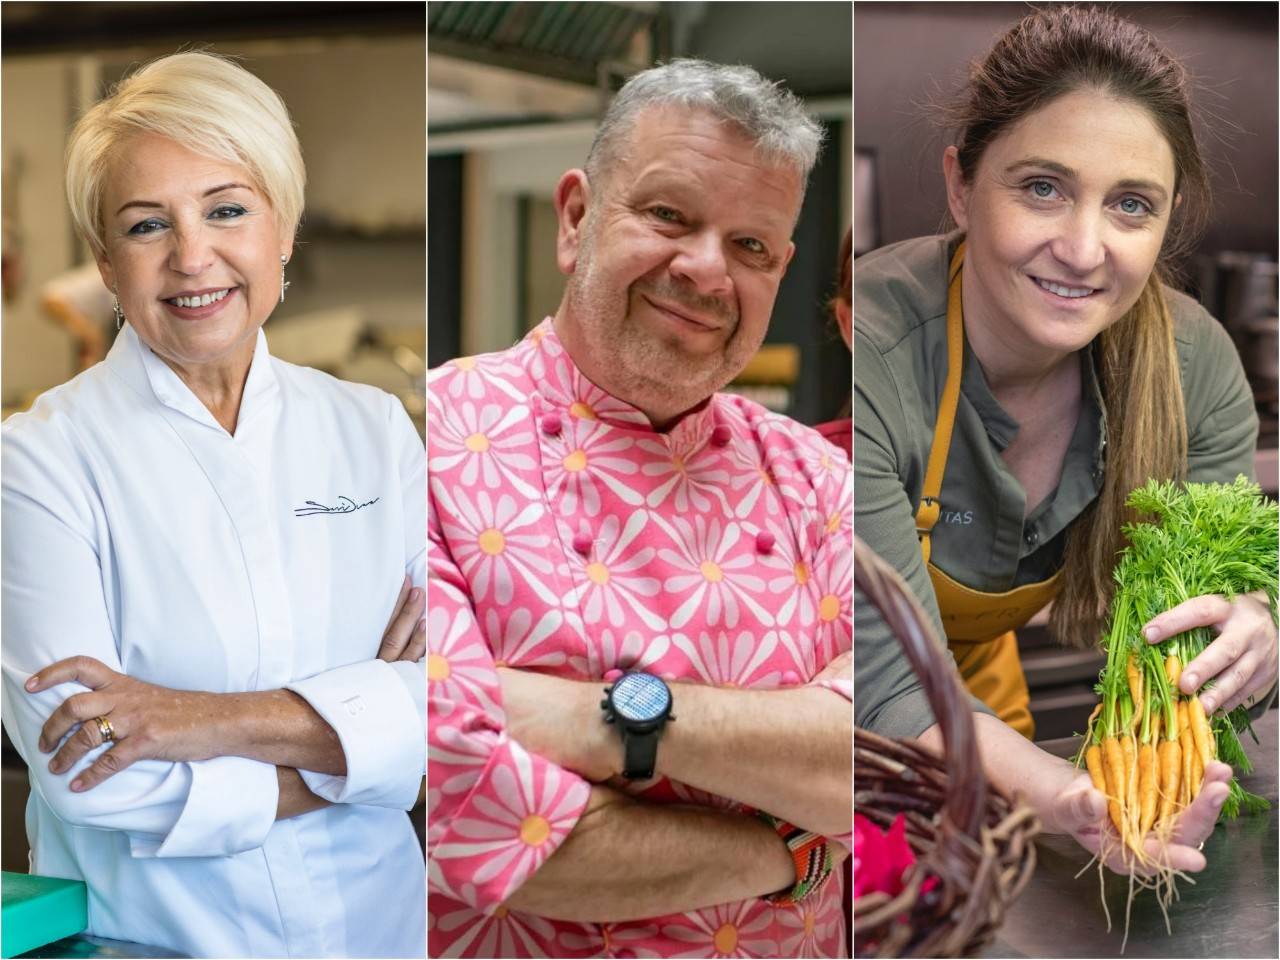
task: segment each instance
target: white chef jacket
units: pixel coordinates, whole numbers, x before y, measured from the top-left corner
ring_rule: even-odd
[[[425,679],[422,663],[385,663],[374,658],[406,571],[419,586],[425,583],[425,450],[398,401],[383,392],[272,358],[260,331],[234,436],[228,434],[180,379],[126,327],[104,362],[41,396],[30,412],[11,417],[3,426],[3,724],[30,768],[32,791],[26,815],[34,873],[86,880],[89,890],[89,933],[218,957],[422,957],[425,949],[424,862],[408,816],[424,773]],[[72,794],[69,781],[102,751],[95,750],[69,773],[53,776],[36,745],[41,726],[56,706],[84,687],[69,683],[33,696],[22,685],[38,668],[81,653],[134,677],[169,687],[228,693],[287,687],[306,699],[337,732],[346,755],[346,777],[302,772],[311,789],[336,805],[275,823],[278,788],[274,766],[237,756],[194,762],[141,761],[88,792]]]

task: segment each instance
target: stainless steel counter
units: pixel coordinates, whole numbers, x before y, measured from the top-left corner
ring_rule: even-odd
[[[1278,814],[1277,809],[1277,711],[1272,709],[1254,726],[1261,742],[1256,746],[1245,734],[1245,748],[1256,768],[1240,781],[1248,791],[1266,797],[1273,804],[1271,811],[1218,826],[1203,847],[1209,865],[1189,883],[1179,883],[1180,900],[1169,906],[1172,934],[1167,933],[1154,893],[1146,890],[1134,898],[1124,958],[1278,957],[1279,907],[1277,869]],[[1112,919],[1112,931],[1107,933],[1096,865],[1076,879],[1090,855],[1067,837],[1045,836],[1037,839],[1038,864],[1034,876],[1012,908],[995,942],[982,955],[1011,958],[1120,957],[1128,879],[1107,872],[1107,901]],[[1075,738],[1039,744],[1059,756],[1070,756],[1076,749]]]

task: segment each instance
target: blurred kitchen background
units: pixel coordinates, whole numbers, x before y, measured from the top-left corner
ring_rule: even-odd
[[[704,3],[428,2],[429,256],[428,358],[432,368],[456,356],[506,349],[557,308],[564,282],[554,263],[555,219],[551,196],[560,174],[584,162],[597,121],[613,92],[633,73],[679,56],[747,64],[798,93],[827,131],[827,143],[811,181],[795,236],[797,251],[779,293],[765,347],[731,389],[747,393],[766,405],[809,423],[836,418],[849,399],[851,360],[825,306],[834,291],[838,244],[851,219],[851,6],[847,3]]]
[[[180,3],[5,3],[3,7],[3,366],[0,393],[6,413],[23,408],[37,395],[97,359],[116,332],[101,282],[68,280],[66,274],[92,262],[86,246],[74,233],[62,190],[62,153],[74,119],[134,66],[181,49],[206,49],[233,56],[281,94],[295,122],[308,172],[306,211],[289,273],[290,293],[265,327],[274,354],[290,361],[323,368],[345,379],[372,383],[398,395],[422,428],[425,285],[425,48],[422,3],[238,4]],[[50,300],[74,299],[102,330],[70,329]]]
[[[1199,142],[1213,173],[1214,202],[1209,225],[1197,250],[1182,267],[1182,284],[1222,322],[1235,341],[1254,392],[1261,423],[1256,475],[1265,492],[1277,495],[1277,160],[1277,5],[1273,3],[1200,3],[1121,3],[1111,9],[1149,29],[1195,76]],[[898,3],[855,3],[855,255],[904,239],[939,232],[947,206],[940,168],[946,133],[935,124],[931,103],[945,102],[962,88],[968,63],[984,55],[999,34],[1029,10],[1024,5],[993,2]],[[1096,697],[1091,690],[1102,662],[1095,655],[1058,648],[1041,625],[1018,631],[1040,740],[1082,732]]]
[[[85,244],[75,235],[64,197],[62,155],[73,120],[134,66],[181,49],[206,49],[233,56],[282,95],[291,113],[308,171],[306,210],[294,257],[289,265],[290,293],[265,326],[273,355],[324,369],[343,379],[371,383],[399,396],[422,433],[425,362],[425,9],[422,3],[344,2],[305,4],[273,2],[224,4],[167,2],[35,3],[5,2],[0,12],[2,29],[3,281],[0,394],[6,416],[100,357],[116,334],[108,298]],[[28,777],[6,737],[3,747],[3,869],[27,871],[23,816]],[[70,302],[88,322],[68,321],[58,304]],[[421,835],[422,807],[414,814]]]

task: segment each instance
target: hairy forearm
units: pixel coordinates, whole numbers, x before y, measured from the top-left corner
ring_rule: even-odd
[[[285,767],[341,776],[346,774],[346,760],[337,734],[303,698],[286,689],[250,693],[218,694],[218,743],[224,755],[241,756]]]
[[[1054,801],[1078,772],[1068,761],[1054,756],[1036,746],[1016,731],[993,716],[983,713],[974,713],[975,730],[984,769],[991,781],[1010,793],[1020,793],[1040,816],[1043,830],[1048,833],[1062,832],[1054,821]],[[940,753],[944,750],[940,727],[935,724],[918,738],[922,744]]]
[[[656,774],[765,811],[804,828],[829,836],[852,832],[852,715],[847,698],[819,686],[764,691],[721,688],[685,683],[671,685],[674,719],[666,725],[657,748]],[[500,668],[509,735],[527,749],[594,782],[604,782],[623,769],[623,746],[615,728],[604,723],[600,708],[601,685]]]
[[[794,866],[785,844],[771,828],[758,818],[715,808],[648,804],[603,786],[595,786],[587,808],[565,841],[506,902],[508,908],[558,920],[601,923],[643,919],[766,895],[789,887],[795,880]]]
[[[288,767],[276,767],[279,790],[279,796],[277,805],[276,820],[282,820],[329,806],[330,802],[313,794],[309,789],[296,769]]]
[[[824,835],[847,834],[852,828],[852,715],[847,699],[818,686],[778,691],[754,691],[678,684],[673,686],[673,711],[678,719],[666,726],[658,751],[657,773],[714,794],[730,798]]]

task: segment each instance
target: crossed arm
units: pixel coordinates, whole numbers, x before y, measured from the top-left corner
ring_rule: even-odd
[[[475,891],[472,905],[483,910],[505,906],[553,919],[580,922],[614,922],[656,916],[775,893],[795,883],[795,869],[789,851],[771,827],[756,817],[713,806],[650,803],[591,780],[612,778],[622,763],[620,742],[600,714],[601,685],[495,667],[481,639],[448,647],[448,637],[464,637],[475,626],[468,607],[456,591],[436,583],[429,644],[477,681],[465,702],[450,699],[463,688],[440,682],[428,700],[434,713],[429,728],[436,835],[427,848],[435,876],[443,877],[445,893],[467,886]],[[674,691],[677,717],[664,734],[657,773],[815,827],[825,817],[839,835],[851,831],[851,717],[847,699],[820,687],[774,692],[722,691],[682,684]],[[477,811],[501,798],[506,770],[518,771],[525,791],[544,805],[570,811],[571,827],[543,860],[521,864],[510,874],[497,873],[475,851]],[[577,808],[547,785],[568,778],[576,781]],[[848,678],[851,659],[847,654],[831,664],[822,679]],[[814,760],[833,766],[812,790]],[[466,772],[473,756],[486,757],[478,780]],[[812,745],[784,761],[780,758],[798,738]],[[763,722],[746,714],[770,706]],[[471,781],[469,793],[451,789],[451,784]],[[685,724],[682,739],[668,741],[678,724]],[[785,780],[803,767],[806,779]],[[772,706],[760,698],[779,698]]]
[[[656,916],[775,893],[795,883],[795,869],[789,853],[774,831],[760,819],[713,807],[649,804],[597,783],[574,829],[547,861],[506,902],[509,907],[556,919],[583,922],[614,922]],[[673,691],[676,719],[664,731],[655,773],[720,796],[729,797],[827,835],[845,835],[851,830],[851,715],[846,699],[818,686],[775,692],[727,690],[678,683]],[[592,780],[606,780],[621,770],[622,747],[613,729],[600,722],[600,686],[501,668],[501,680],[509,733],[527,748]],[[823,678],[847,676],[851,659],[846,653],[823,672]]]
[[[240,693],[217,693],[171,689],[132,678],[91,657],[79,656],[58,661],[32,675],[23,686],[32,695],[68,683],[79,683],[89,691],[68,696],[46,719],[36,743],[40,753],[53,754],[47,766],[52,775],[67,774],[91,751],[103,745],[103,734],[93,718],[107,716],[115,744],[72,778],[68,788],[75,794],[90,790],[141,760],[198,761],[231,755],[275,765],[279,793],[275,819],[284,819],[329,805],[308,788],[298,769],[339,776],[347,775],[346,758],[336,732],[304,698],[287,689]],[[379,647],[378,658],[387,662],[420,660],[425,650],[424,592],[406,577]]]
[[[765,896],[793,885],[796,871],[787,848],[769,826],[757,818],[710,807],[648,804],[604,785],[594,785],[586,807],[566,840],[505,902],[507,907],[553,919],[577,922],[621,922],[671,914],[729,902]]]
[[[506,876],[480,857],[472,838],[483,835],[473,824],[480,816],[474,812],[501,802],[505,770],[525,771],[524,791],[537,802],[564,810],[568,803],[546,785],[579,771],[560,767],[549,753],[577,763],[577,757],[622,757],[599,713],[600,686],[501,669],[501,692],[482,698],[494,704],[503,699],[502,713],[479,717],[478,703],[462,707],[437,696],[432,703],[446,718],[428,725],[435,759],[447,761],[433,767],[432,782],[440,803],[431,814],[442,835],[428,845],[434,873],[446,878],[445,892],[467,885],[475,892],[472,906],[485,911],[500,905],[557,920],[604,923],[651,917],[761,896],[786,889],[796,881],[790,852],[771,827],[756,817],[713,806],[648,803],[606,785],[577,783],[584,801],[571,815],[572,827],[543,861],[521,864]],[[737,758],[711,764],[712,739],[697,747],[691,742],[672,752],[675,770],[701,753],[716,772],[689,783],[706,790],[725,781],[725,796],[782,797],[786,792],[779,776],[756,778],[745,774],[757,759],[763,762],[769,749],[761,746],[755,759]],[[845,699],[816,687],[805,692],[823,709],[822,722],[836,731],[830,742],[838,741],[842,723],[846,730],[844,757],[850,755],[851,717]],[[449,785],[468,776],[446,760],[485,753],[484,738],[494,747],[471,794],[451,798]],[[593,706],[595,715],[527,710],[534,698],[555,688],[555,699]],[[843,823],[831,816],[842,834],[851,827],[851,773],[844,776]],[[687,711],[676,721],[694,727],[697,711],[686,697]],[[752,786],[746,793],[728,781],[730,769]],[[607,759],[589,775],[607,777],[616,766]],[[712,711],[707,715],[719,722],[731,722],[730,716]],[[798,782],[790,792],[802,798],[808,786]],[[803,723],[808,715],[802,709],[791,717]],[[826,740],[826,731],[810,730],[806,732]],[[489,883],[471,883],[482,875]]]
[[[661,737],[655,774],[712,794],[729,798],[827,836],[841,836],[851,831],[852,789],[852,717],[847,699],[819,685],[767,691],[730,689],[677,682],[672,687],[674,721],[668,723]],[[504,668],[499,670],[509,734],[528,749],[593,782],[604,782],[622,771],[622,744],[613,727],[603,724],[599,704],[603,686]],[[851,654],[838,656],[815,680],[848,680],[851,676]]]

